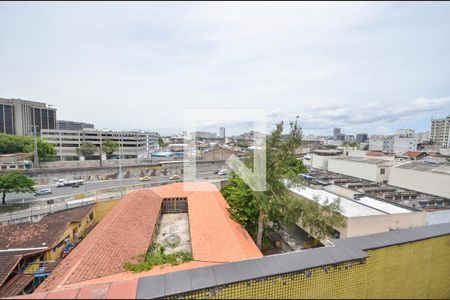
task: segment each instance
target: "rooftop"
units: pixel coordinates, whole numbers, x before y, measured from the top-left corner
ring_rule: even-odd
[[[418,162],[414,162],[410,161],[412,162],[408,162],[395,166],[395,168],[408,169],[416,171],[425,172],[429,172],[444,175],[450,176],[450,164],[446,163],[437,164],[429,163]]]
[[[37,223],[32,223],[8,225],[0,225],[0,252],[10,251],[16,249],[29,249],[40,248],[42,249],[51,248],[61,235],[66,229],[68,224],[72,222],[78,222],[88,213],[92,210],[94,204],[70,209],[45,216]]]
[[[87,284],[109,282],[117,280],[133,279],[141,276],[161,274],[175,270],[196,268],[202,266],[220,263],[237,261],[263,256],[243,227],[231,219],[228,212],[228,204],[214,185],[209,183],[175,183],[150,189],[133,192],[124,197],[119,203],[63,261],[47,279],[38,287],[38,291],[47,291],[62,286],[79,286]],[[156,226],[160,213],[162,201],[166,198],[187,198],[188,215],[192,253],[194,261],[176,266],[156,266],[152,270],[138,274],[124,271],[123,264],[134,259],[148,250],[156,233]]]
[[[307,187],[296,188],[294,187],[289,189],[297,194],[310,200],[314,200],[323,206],[327,202],[329,203],[337,199],[340,199],[340,204],[342,211],[342,215],[348,218],[355,217],[369,216],[389,214],[406,213],[413,212],[410,210],[369,197],[364,197],[359,200],[352,200],[343,196],[339,196],[333,193],[324,190],[314,189]]]
[[[365,157],[337,157],[332,159],[341,160],[354,162],[361,163],[369,164],[382,165],[392,165],[396,163],[392,159],[388,159]]]

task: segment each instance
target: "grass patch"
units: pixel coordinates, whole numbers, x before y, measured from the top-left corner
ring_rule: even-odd
[[[181,251],[169,254],[164,253],[165,251],[165,247],[158,244],[154,244],[151,248],[146,254],[140,255],[140,259],[144,257],[144,261],[140,263],[132,263],[128,262],[124,264],[124,269],[127,271],[131,271],[136,273],[150,270],[154,267],[152,266],[168,264],[172,265],[176,265],[193,260],[192,254],[188,251]]]

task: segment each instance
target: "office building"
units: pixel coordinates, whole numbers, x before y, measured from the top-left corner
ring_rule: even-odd
[[[90,129],[76,130],[47,129],[42,131],[41,137],[45,141],[54,145],[58,156],[61,161],[70,160],[79,160],[77,150],[83,142],[89,142],[99,147],[107,140],[112,140],[116,142],[120,145],[119,149],[115,151],[113,155],[118,156],[120,149],[122,158],[149,158],[151,153],[157,149],[159,134],[154,132],[124,131],[109,131]]]
[[[354,135],[345,135],[344,140],[346,142],[354,142],[355,140],[355,139]]]
[[[24,135],[26,136],[33,135],[33,126],[36,125],[36,131],[39,135],[42,129],[56,129],[56,108],[52,108],[44,103],[26,100],[16,99],[6,99],[0,98],[0,132],[2,133],[18,135]]]
[[[359,142],[364,142],[368,140],[368,135],[365,133],[360,133],[356,135],[356,141]]]
[[[94,129],[94,124],[90,123],[81,122],[73,121],[61,120],[57,120],[57,129],[68,130],[75,130],[90,129]]]
[[[431,124],[430,138],[433,143],[438,145],[443,148],[450,148],[450,116],[447,116],[447,118],[441,119],[432,119]]]
[[[219,138],[224,139],[226,137],[225,133],[225,129],[224,127],[220,127],[219,134]]]
[[[334,128],[333,131],[333,139],[335,140],[339,139],[337,137],[340,133],[341,135],[341,129],[339,128]]]

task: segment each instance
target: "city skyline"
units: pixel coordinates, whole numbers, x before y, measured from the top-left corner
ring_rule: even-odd
[[[0,35],[5,44],[14,45],[0,49],[1,79],[0,96],[4,98],[18,98],[49,103],[58,107],[58,119],[92,122],[99,128],[127,130],[139,128],[159,131],[166,134],[182,131],[182,120],[178,117],[167,119],[168,115],[180,116],[186,108],[250,108],[267,109],[269,129],[280,120],[288,121],[298,115],[305,134],[326,135],[335,127],[341,127],[343,132],[356,133],[361,132],[385,134],[400,128],[412,128],[419,132],[429,130],[430,119],[446,117],[450,112],[450,89],[447,83],[450,71],[442,62],[450,61],[449,41],[450,21],[446,16],[450,8],[444,3],[427,4],[423,3],[371,3],[337,4],[328,2],[315,4],[306,3],[262,4],[255,6],[244,3],[233,4],[187,3],[176,5],[169,3],[120,4],[34,3],[0,3]],[[229,126],[228,132],[233,135],[234,129]],[[33,43],[33,52],[27,49]]]

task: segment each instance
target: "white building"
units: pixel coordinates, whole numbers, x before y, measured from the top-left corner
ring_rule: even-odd
[[[427,194],[438,196],[450,199],[450,164],[435,164],[409,161],[395,166],[390,169],[390,174],[388,183],[391,185],[420,192]]]
[[[327,164],[327,170],[331,172],[342,174],[371,181],[383,183],[388,183],[390,169],[392,166],[398,163],[390,158],[386,158],[356,157],[336,157],[328,159]]]
[[[113,155],[119,155],[119,150],[121,151],[122,158],[146,158],[150,157],[150,153],[157,149],[159,134],[154,132],[124,131],[98,130],[94,129],[72,130],[46,129],[41,130],[41,138],[48,143],[53,144],[61,161],[72,160],[78,160],[79,156],[77,150],[83,142],[89,142],[95,145],[99,148],[106,140],[111,140],[119,143],[119,148]]]
[[[353,197],[359,193],[337,186],[326,186],[327,190],[313,189],[308,187],[296,188],[290,188],[291,191],[305,199],[318,202],[321,206],[339,199],[341,212],[344,217],[345,225],[341,227],[334,227],[336,237],[343,238],[352,237],[406,228],[422,226],[426,225],[427,219],[427,213],[398,205],[366,196],[361,198]],[[296,225],[309,232],[309,229],[302,226],[300,218]]]
[[[224,127],[220,127],[219,132],[219,138],[224,139],[226,136],[225,129]]]
[[[431,125],[430,138],[435,144],[440,145],[440,147],[446,148],[450,148],[450,116],[446,117],[448,118],[442,119],[432,119]]]
[[[390,153],[393,151],[393,136],[379,135],[371,135],[369,139],[369,150],[372,151],[380,151]]]
[[[394,135],[393,140],[393,147],[392,152],[397,155],[399,155],[403,154],[408,151],[416,151],[417,149],[417,141],[415,136],[414,135],[410,136],[411,135]]]

